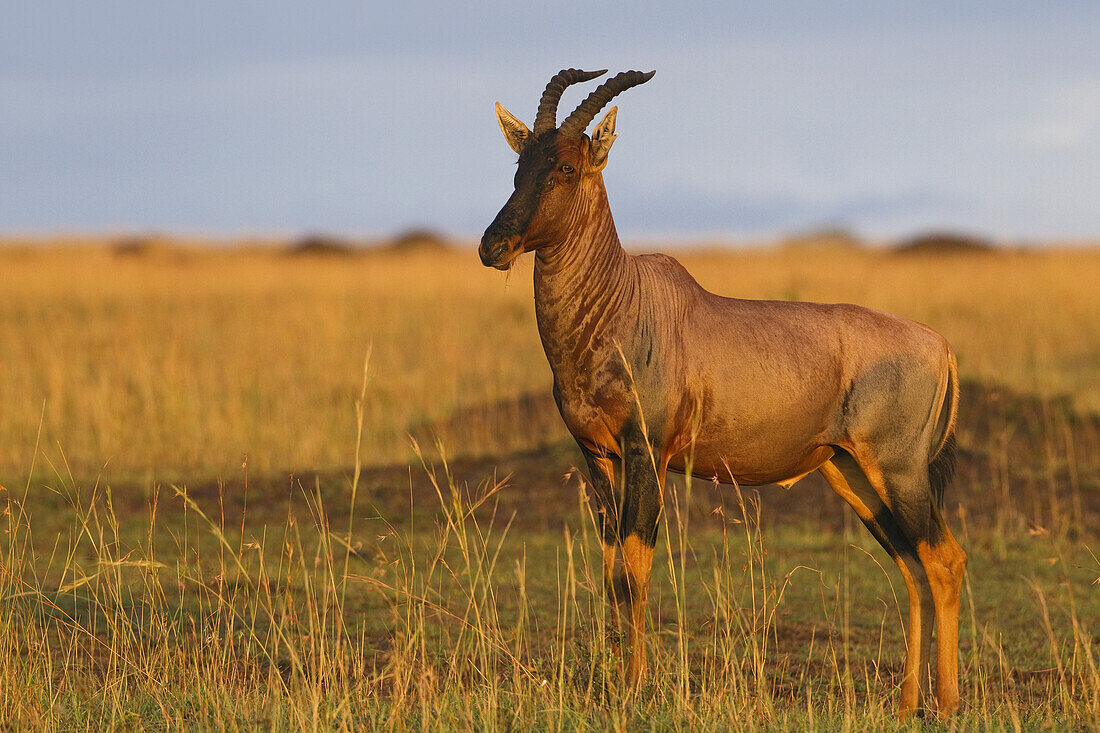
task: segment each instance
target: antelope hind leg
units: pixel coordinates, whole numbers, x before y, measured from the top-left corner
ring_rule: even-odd
[[[821,466],[820,471],[830,485],[853,509],[874,537],[893,559],[901,572],[909,594],[909,615],[906,656],[898,715],[903,718],[922,709],[922,703],[928,687],[934,608],[929,580],[918,554],[903,532],[896,519],[875,490],[861,468],[849,454],[839,450],[837,455]]]
[[[962,584],[966,563],[966,554],[954,539],[943,520],[932,495],[927,464],[886,469],[878,477],[879,483],[868,474],[876,491],[880,491],[902,531],[915,549],[926,572],[936,615],[937,661],[936,692],[938,710],[945,713],[957,710],[959,703],[958,680],[958,613]]]
[[[918,542],[917,549],[927,570],[935,603],[937,619],[936,639],[937,653],[936,695],[938,711],[948,713],[953,712],[959,708],[958,665],[958,628],[961,591],[968,556],[948,529],[937,507],[932,505],[932,527],[928,540]]]

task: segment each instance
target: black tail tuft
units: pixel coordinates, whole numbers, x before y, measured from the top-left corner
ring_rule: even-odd
[[[945,489],[955,472],[957,461],[957,443],[953,431],[946,438],[938,453],[933,459],[928,467],[931,489],[935,497],[938,507],[942,508]]]

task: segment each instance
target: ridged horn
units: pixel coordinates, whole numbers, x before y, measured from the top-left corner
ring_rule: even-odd
[[[561,70],[549,81],[542,95],[534,125],[533,133],[537,135],[548,130],[555,129],[557,125],[556,120],[557,107],[561,97],[566,88],[573,84],[591,80],[607,73],[607,69],[590,72],[570,68]]]
[[[656,72],[652,71],[647,73],[632,70],[618,74],[599,86],[578,106],[560,126],[559,133],[567,137],[578,138],[582,136],[585,130],[597,113],[617,95],[629,88],[647,82]]]

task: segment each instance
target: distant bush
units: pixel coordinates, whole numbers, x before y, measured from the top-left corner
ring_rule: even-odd
[[[360,250],[354,243],[336,236],[324,234],[309,234],[292,243],[286,252],[293,256],[350,256],[355,254]]]
[[[784,238],[781,242],[781,246],[786,249],[796,250],[813,249],[833,249],[846,250],[859,249],[863,247],[863,242],[860,237],[847,228],[836,226],[827,226],[793,233]]]
[[[991,240],[976,235],[943,231],[934,231],[916,235],[897,244],[894,248],[895,252],[901,254],[973,254],[994,252],[998,249]]]
[[[138,259],[151,258],[179,262],[187,260],[194,244],[166,234],[151,232],[147,233],[125,235],[109,241],[110,252],[117,257]]]
[[[431,251],[449,250],[451,246],[447,238],[441,234],[433,230],[425,228],[416,228],[407,230],[398,234],[391,240],[386,249],[396,252]]]
[[[148,255],[154,249],[155,243],[153,237],[145,235],[128,235],[117,239],[112,243],[111,248],[114,255],[125,257],[136,257]]]

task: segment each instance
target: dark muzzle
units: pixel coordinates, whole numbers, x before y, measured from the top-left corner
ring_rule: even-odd
[[[498,236],[490,236],[491,232],[487,231],[480,244],[479,253],[483,265],[503,270],[508,269],[511,263],[522,249],[519,235],[514,235],[502,238]]]
[[[530,185],[521,185],[509,199],[486,230],[481,240],[479,254],[484,265],[504,270],[508,268],[513,260],[523,251],[522,239],[537,205],[537,196]]]

